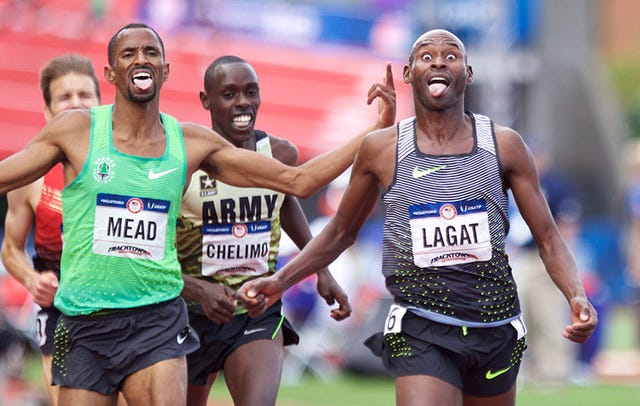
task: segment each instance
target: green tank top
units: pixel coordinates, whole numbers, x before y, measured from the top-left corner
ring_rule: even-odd
[[[163,156],[153,158],[128,155],[117,151],[112,141],[112,105],[91,108],[92,121],[89,150],[82,171],[62,192],[64,246],[61,261],[61,278],[54,304],[64,314],[72,316],[88,314],[104,310],[134,308],[162,302],[179,296],[183,286],[175,245],[175,225],[186,180],[186,156],[180,124],[173,118],[161,113],[161,119],[165,129],[166,147]]]

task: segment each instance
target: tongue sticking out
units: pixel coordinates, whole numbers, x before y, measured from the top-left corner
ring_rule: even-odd
[[[446,85],[441,83],[435,83],[430,85],[429,84],[429,89],[431,97],[438,97],[443,93],[446,88]]]
[[[148,78],[146,79],[134,79],[133,82],[136,87],[141,90],[146,90],[150,88],[152,84],[152,79]]]

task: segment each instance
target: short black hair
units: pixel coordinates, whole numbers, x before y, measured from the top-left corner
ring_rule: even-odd
[[[142,23],[131,23],[126,25],[121,28],[113,35],[108,44],[108,61],[110,66],[113,66],[115,59],[114,51],[117,38],[122,31],[129,29],[133,29],[142,28],[151,30],[157,38],[160,44],[161,49],[164,61],[165,51],[164,44],[159,34],[151,27],[146,24]]]
[[[212,78],[215,72],[215,69],[220,66],[231,63],[248,63],[247,61],[237,56],[231,55],[226,55],[219,57],[212,62],[208,67],[205,72],[204,79],[204,88],[207,89],[207,84]]]

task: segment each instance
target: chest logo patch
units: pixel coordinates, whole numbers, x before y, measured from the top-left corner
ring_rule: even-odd
[[[148,178],[151,180],[155,180],[165,176],[177,170],[179,168],[174,168],[167,170],[159,172],[154,172],[153,168],[149,170],[148,174]]]
[[[211,179],[208,175],[203,175],[199,177],[200,189],[200,196],[203,197],[209,196],[213,196],[217,194],[217,188],[216,179]]]
[[[425,169],[420,169],[418,166],[414,167],[413,171],[412,172],[412,176],[414,179],[418,179],[422,177],[436,172],[446,168],[446,165],[441,165],[436,167]]]
[[[104,184],[108,183],[112,181],[115,174],[115,170],[116,165],[114,161],[107,157],[102,157],[97,159],[94,163],[93,174],[94,180],[99,183]]]

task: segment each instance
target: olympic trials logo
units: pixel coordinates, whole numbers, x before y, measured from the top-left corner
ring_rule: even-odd
[[[232,228],[232,235],[236,238],[242,238],[246,236],[248,232],[247,226],[244,224],[235,224]]]
[[[135,214],[135,213],[139,213],[144,208],[144,204],[142,200],[138,198],[132,198],[127,201],[126,206],[128,211]]]
[[[454,205],[447,203],[442,206],[439,213],[441,217],[442,218],[446,220],[451,220],[456,217],[457,213],[456,207]]]

